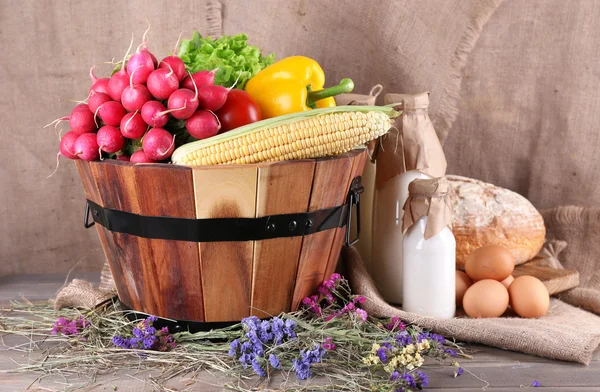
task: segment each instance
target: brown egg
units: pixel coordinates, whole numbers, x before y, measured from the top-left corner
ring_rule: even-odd
[[[514,277],[511,275],[510,274],[507,278],[500,282],[501,283],[508,289],[511,284],[514,280]]]
[[[510,304],[513,310],[520,316],[526,318],[537,318],[546,314],[549,307],[549,294],[544,284],[538,279],[532,276],[521,276],[514,279],[508,289],[510,297]]]
[[[487,245],[473,251],[469,256],[465,265],[465,271],[470,278],[474,281],[486,279],[492,279],[498,281],[502,281],[512,274],[515,263],[515,259],[508,249],[502,246],[496,245]]]
[[[485,279],[474,283],[475,284],[468,288],[463,298],[463,307],[468,316],[475,318],[488,318],[501,316],[507,309],[509,302],[509,297],[507,289],[498,281],[489,279]]]
[[[458,307],[462,306],[463,297],[468,288],[473,284],[472,280],[467,276],[467,274],[461,271],[457,270],[456,273],[456,306]]]

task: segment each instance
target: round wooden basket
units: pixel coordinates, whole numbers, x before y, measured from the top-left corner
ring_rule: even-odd
[[[94,220],[121,302],[133,310],[169,319],[208,323],[238,321],[247,316],[267,317],[296,309],[303,298],[316,292],[318,285],[335,270],[341,248],[346,238],[346,228],[341,224],[329,229],[310,228],[312,221],[305,219],[309,212],[324,214],[341,205],[346,212],[353,207],[347,203],[350,187],[362,173],[367,154],[366,150],[362,149],[334,157],[253,165],[191,167],[163,164],[135,164],[113,160],[92,162],[76,161],[88,201],[89,217]],[[269,239],[226,241],[222,238],[199,242],[188,239],[183,240],[168,231],[173,221],[205,225],[246,221],[263,225]],[[119,219],[128,223],[135,222],[134,229],[121,227]],[[207,235],[219,235],[216,225],[214,230],[204,230]],[[262,222],[256,219],[217,219],[222,218],[262,218]],[[262,239],[260,228],[253,235]],[[281,214],[299,214],[297,218]]]

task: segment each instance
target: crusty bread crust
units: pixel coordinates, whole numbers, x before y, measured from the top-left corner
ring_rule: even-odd
[[[507,247],[515,258],[516,264],[521,264],[530,260],[538,254],[544,242],[546,232],[542,216],[528,200],[515,192],[476,180],[464,177],[449,175],[448,178],[457,196],[453,203],[454,216],[452,230],[456,240],[456,256],[457,268],[464,269],[464,265],[470,253],[477,248],[490,244],[495,244]]]

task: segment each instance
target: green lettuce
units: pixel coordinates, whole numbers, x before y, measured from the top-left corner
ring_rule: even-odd
[[[215,84],[230,87],[235,84],[236,88],[243,89],[247,81],[263,69],[273,63],[275,59],[274,53],[263,57],[258,47],[249,45],[247,41],[248,37],[244,34],[239,34],[232,36],[223,36],[214,40],[210,37],[203,37],[195,30],[191,39],[182,41],[177,54],[184,62],[188,71],[192,73],[204,70],[211,70],[218,69],[215,75]]]

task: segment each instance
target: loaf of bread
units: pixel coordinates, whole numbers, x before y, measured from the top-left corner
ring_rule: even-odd
[[[454,201],[453,209],[454,213],[452,230],[456,240],[456,260],[458,269],[464,269],[465,262],[472,251],[482,246],[490,244],[502,245],[509,249],[515,258],[516,264],[522,264],[532,259],[540,250],[544,242],[546,232],[542,216],[528,200],[515,192],[476,180],[464,177],[448,175],[448,178],[457,196]]]

